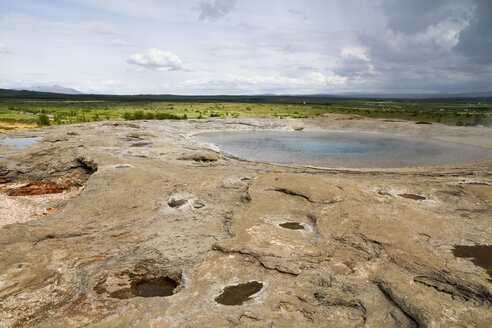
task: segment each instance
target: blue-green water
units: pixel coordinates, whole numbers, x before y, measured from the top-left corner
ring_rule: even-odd
[[[327,167],[365,168],[376,167],[386,168],[393,167],[408,167],[425,166],[469,162],[483,159],[492,158],[492,150],[471,146],[423,138],[398,136],[372,133],[350,132],[318,132],[296,131],[289,132],[273,131],[260,131],[258,132],[229,132],[200,134],[193,137],[197,141],[212,143],[218,146],[222,153],[248,160],[267,163],[294,164]]]
[[[20,149],[29,148],[27,147],[38,142],[43,138],[41,137],[30,137],[12,138],[8,138],[8,137],[0,140],[0,145],[7,146],[11,147],[15,149]]]

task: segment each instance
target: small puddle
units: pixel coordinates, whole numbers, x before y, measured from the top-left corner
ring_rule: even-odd
[[[106,285],[106,280],[96,285],[95,290],[98,294],[108,293],[111,298],[124,299],[128,299],[136,297],[162,297],[173,296],[175,289],[179,286],[178,282],[166,276],[155,278],[145,278],[129,277],[130,281],[129,282],[122,279],[114,285]],[[115,279],[121,278],[120,276]],[[117,287],[114,291],[116,285]]]
[[[8,146],[15,149],[24,149],[29,147],[29,146],[34,144],[40,141],[43,137],[32,137],[12,138],[8,138],[8,137],[1,140],[0,139],[0,144],[4,146]]]
[[[146,281],[143,281],[136,284],[134,292],[135,296],[144,297],[162,297],[169,296],[173,295],[173,290],[179,285],[175,281],[169,278],[165,277],[163,278],[154,279]]]
[[[398,194],[398,196],[409,199],[416,200],[424,200],[427,198],[425,197],[420,195],[414,194],[404,193],[402,194]]]
[[[262,288],[263,284],[257,281],[253,281],[242,284],[235,285],[229,286],[224,288],[222,294],[215,298],[215,302],[225,305],[242,305],[244,302],[249,300],[251,296],[259,292]]]
[[[453,250],[453,254],[457,257],[466,258],[472,261],[476,265],[486,269],[487,273],[490,277],[489,281],[492,281],[492,245],[480,245],[470,246],[456,245]]]
[[[118,165],[115,165],[114,168],[119,169],[121,169],[132,168],[133,166],[129,164],[122,164]]]
[[[284,222],[286,223],[281,223],[279,226],[286,229],[295,230],[303,230],[305,229],[303,225],[296,222]]]
[[[170,198],[172,199],[168,200],[168,204],[169,206],[174,208],[178,208],[187,203],[188,201],[189,200],[182,198],[184,199],[178,198]]]
[[[8,158],[4,158],[0,157],[0,160],[6,160]]]
[[[152,143],[150,142],[138,142],[134,143],[130,146],[133,147],[150,148],[152,147]]]

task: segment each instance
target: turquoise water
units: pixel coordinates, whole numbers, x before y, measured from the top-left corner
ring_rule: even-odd
[[[8,138],[8,137],[1,140],[0,141],[0,145],[7,146],[11,147],[15,149],[21,149],[28,148],[29,146],[38,142],[43,138],[41,137],[32,137],[12,138]]]
[[[459,144],[416,137],[407,137],[372,133],[352,132],[319,132],[297,131],[288,132],[276,131],[260,131],[258,132],[229,132],[200,134],[193,137],[197,141],[212,143],[218,146],[223,154],[238,157],[246,160],[269,163],[309,165],[311,166],[330,167],[364,168],[379,167],[384,168],[425,166],[469,162],[483,159],[492,158],[492,150]]]

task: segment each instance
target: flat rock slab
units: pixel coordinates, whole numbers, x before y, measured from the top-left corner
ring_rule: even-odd
[[[436,167],[400,169],[320,169],[245,162],[221,155],[213,145],[197,143],[189,136],[194,133],[230,130],[288,130],[301,125],[305,131],[330,129],[395,133],[456,141],[485,147],[492,138],[492,130],[382,121],[333,115],[299,121],[262,118],[220,119],[177,121],[102,122],[19,132],[7,136],[44,137],[29,149],[4,150],[9,159],[0,161],[0,299],[0,327],[428,327],[489,327],[492,320],[492,286],[487,257],[491,244],[492,161]],[[11,213],[26,213],[17,224]]]

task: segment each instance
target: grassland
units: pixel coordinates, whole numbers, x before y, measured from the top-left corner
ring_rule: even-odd
[[[492,99],[430,99],[426,100],[404,99],[370,99],[303,97],[282,97],[268,96],[262,97],[220,96],[198,97],[170,96],[95,96],[87,95],[79,96],[59,95],[52,96],[48,94],[32,92],[28,93],[0,92],[0,131],[11,128],[20,123],[34,126],[42,122],[41,117],[46,116],[50,124],[66,124],[107,120],[162,119],[197,119],[213,117],[268,116],[283,118],[303,118],[330,113],[352,114],[375,118],[399,120],[408,120],[451,125],[492,126]]]

